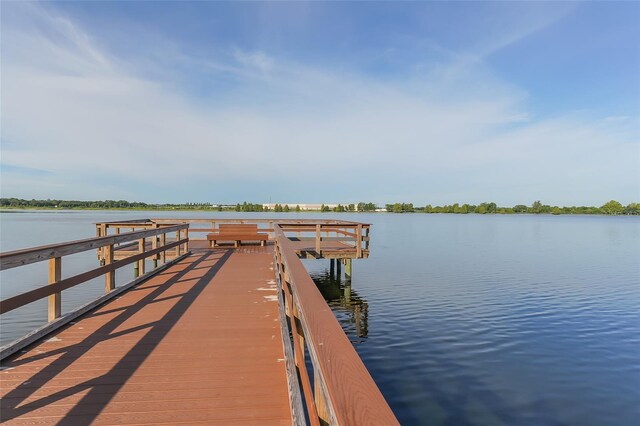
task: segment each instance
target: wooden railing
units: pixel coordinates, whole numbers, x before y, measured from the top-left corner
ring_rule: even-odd
[[[83,309],[74,311],[61,318],[61,303],[63,291],[101,276],[105,276],[105,295],[96,302],[102,303],[134,284],[158,272],[168,266],[165,255],[168,250],[174,249],[176,253],[176,260],[189,253],[187,233],[188,223],[170,226],[157,227],[150,229],[109,236],[103,236],[81,240],[14,251],[0,254],[0,271],[44,261],[48,261],[48,285],[37,288],[0,301],[0,314],[6,313],[41,299],[48,298],[48,326],[42,328],[42,332],[32,333],[22,339],[0,349],[0,359],[36,340],[41,336],[50,332],[88,310],[88,305]],[[100,267],[66,278],[62,279],[62,261],[63,257],[96,249],[102,253],[103,261]],[[115,289],[115,271],[132,263],[136,264],[140,277]],[[116,248],[128,243],[138,244],[139,250],[137,254],[120,260],[114,260],[114,252]],[[160,267],[154,262],[155,269],[145,274],[145,260],[149,258],[162,261],[163,265]],[[166,234],[176,232],[177,240],[167,243]],[[146,239],[152,239],[152,246],[147,250]]]
[[[181,239],[189,240],[189,225],[184,223],[164,223],[160,224],[147,219],[112,222],[104,222],[96,224],[96,237],[103,237],[113,235],[121,235],[122,232],[134,232],[142,230],[164,228],[180,225],[182,226],[174,231],[163,231],[157,238],[151,239],[151,244],[152,248],[156,248],[158,244],[165,245],[170,238],[167,238],[167,234],[175,232],[174,240],[177,241]],[[127,250],[126,255],[133,255],[143,253],[146,249],[146,241],[139,240],[126,243],[119,244],[114,249],[121,250]],[[168,254],[170,254],[174,257],[180,256],[180,250],[177,248],[170,253],[167,249],[154,259],[154,265],[157,266],[157,260],[166,261]],[[102,247],[97,250],[97,258],[104,264],[107,256],[107,247]],[[134,266],[134,274],[138,275],[140,273],[137,266]]]
[[[370,225],[366,224],[349,222],[337,223],[324,223],[320,222],[314,223],[291,223],[287,222],[278,224],[280,229],[288,235],[295,234],[295,239],[299,241],[315,241],[315,251],[318,256],[322,257],[322,242],[338,242],[352,246],[355,250],[355,258],[362,258],[364,252],[369,250],[370,236],[369,238]]]
[[[296,254],[292,241],[285,234],[283,228],[289,229],[286,225],[281,226],[274,224],[275,250],[274,256],[279,293],[281,325],[291,398],[290,402],[295,424],[304,424],[306,416],[312,425],[391,425],[399,423],[327,304]],[[305,361],[305,348],[309,355],[312,367],[313,385]]]
[[[118,234],[124,230],[146,229],[172,225],[180,223],[189,224],[187,235],[191,241],[206,241],[205,234],[219,232],[219,224],[257,224],[259,233],[268,233],[271,240],[275,240],[274,225],[278,225],[287,235],[298,241],[314,241],[313,248],[317,257],[322,257],[322,242],[336,242],[349,245],[355,250],[355,259],[368,256],[370,225],[351,221],[335,220],[285,219],[203,219],[169,218],[171,219],[148,219],[131,221],[109,222],[96,223],[96,236],[104,236],[114,232]],[[101,252],[97,256],[101,258]]]

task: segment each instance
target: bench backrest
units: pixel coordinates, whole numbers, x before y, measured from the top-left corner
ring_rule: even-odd
[[[257,224],[219,224],[219,234],[256,234],[258,230]]]

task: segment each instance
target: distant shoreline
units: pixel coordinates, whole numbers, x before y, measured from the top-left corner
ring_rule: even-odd
[[[276,212],[317,213],[411,213],[440,214],[540,214],[563,215],[573,214],[594,215],[640,215],[640,203],[631,203],[626,206],[615,200],[611,200],[599,207],[591,206],[552,206],[535,200],[530,206],[519,204],[512,207],[499,206],[493,202],[484,202],[477,205],[455,203],[450,205],[436,206],[429,204],[423,207],[415,206],[411,203],[384,204],[384,209],[371,202],[363,202],[348,204],[295,204],[265,204],[244,202],[233,205],[227,204],[195,203],[173,204],[149,204],[142,202],[131,202],[124,200],[98,200],[90,201],[49,199],[45,200],[10,198],[2,197],[0,201],[0,211],[32,210],[65,211],[83,210],[144,211],[179,211],[263,213]]]
[[[267,211],[238,212],[234,209],[222,209],[224,210],[201,208],[58,208],[36,207],[0,207],[0,213],[43,212],[56,212],[109,211],[153,212],[154,211],[185,211],[217,213],[221,212],[242,213],[256,213],[261,215],[275,212],[271,210]],[[527,215],[552,216],[638,216],[638,214],[627,214],[623,213],[617,214],[601,213],[560,213],[560,214],[548,212],[541,213],[519,212],[499,212],[483,213],[469,212],[465,213],[443,212],[425,212],[421,210],[410,212],[376,211],[356,212],[337,212],[333,211],[327,212],[323,212],[319,210],[303,210],[298,212],[294,211],[290,211],[286,213],[299,213],[308,214],[319,213],[323,215],[327,213],[384,214],[394,214],[403,213],[407,214],[446,215],[506,215],[510,216]]]

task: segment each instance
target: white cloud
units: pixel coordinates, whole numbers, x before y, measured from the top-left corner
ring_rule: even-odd
[[[605,121],[612,122],[618,122],[630,120],[628,119],[631,117],[627,116],[608,116],[604,118]]]
[[[2,100],[2,162],[14,166],[52,171],[45,191],[40,178],[3,173],[2,195],[35,196],[51,190],[50,197],[95,198],[102,197],[168,201],[184,199],[185,194],[217,194],[212,185],[237,185],[237,195],[227,202],[251,198],[242,192],[253,182],[287,183],[303,180],[310,190],[326,191],[310,195],[308,201],[370,197],[378,202],[393,194],[411,201],[465,201],[462,197],[489,197],[498,183],[513,185],[492,198],[502,202],[527,201],[535,194],[560,194],[557,187],[573,187],[575,200],[591,200],[590,185],[596,181],[613,194],[620,182],[638,177],[638,137],[628,145],[628,133],[612,138],[610,130],[570,116],[534,122],[524,107],[526,93],[498,79],[483,65],[453,63],[451,69],[399,81],[381,81],[356,73],[313,67],[272,57],[267,52],[233,50],[225,60],[205,61],[194,59],[215,79],[228,74],[235,76],[231,102],[223,103],[214,92],[206,101],[185,93],[173,82],[141,77],[134,64],[98,48],[89,34],[68,19],[31,4],[20,9],[21,17],[3,24]],[[162,192],[185,184],[185,193]],[[431,185],[438,175],[439,187]]]

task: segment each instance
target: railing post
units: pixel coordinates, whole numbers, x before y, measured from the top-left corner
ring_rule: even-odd
[[[366,228],[365,236],[367,237],[367,241],[365,243],[365,249],[369,250],[369,239],[370,229],[368,225]]]
[[[143,258],[138,261],[138,267],[139,275],[144,275],[145,273],[145,258]],[[144,253],[146,249],[146,240],[147,239],[143,238],[139,240],[138,244],[138,248],[140,253]]]
[[[160,236],[160,242],[161,246],[165,246],[166,244],[166,233],[162,233]],[[166,249],[160,253],[161,261],[163,265],[166,263]]]
[[[115,288],[115,271],[110,271],[105,274],[105,293],[109,293],[111,291]],[[111,244],[105,247],[104,255],[105,265],[109,265],[113,263],[114,253],[114,245]]]
[[[59,292],[48,296],[48,321],[50,322],[60,317],[61,313],[61,293]],[[49,258],[48,271],[48,283],[53,284],[61,280],[61,257],[55,257],[50,259]]]
[[[176,258],[180,256],[181,251],[180,250],[180,245],[177,245],[176,248]],[[180,230],[176,231],[176,241],[179,241],[180,239]]]
[[[296,325],[297,333],[298,334],[297,338],[299,342],[299,346],[301,349],[300,354],[303,362],[305,358],[305,354],[304,347],[305,347],[304,332],[302,329],[302,322],[300,319],[299,311],[292,296],[293,313],[292,320],[296,321]],[[294,339],[296,338],[294,335]],[[303,364],[304,366],[304,361]]]
[[[330,419],[329,412],[327,406],[327,402],[325,398],[324,391],[318,372],[314,372],[314,399],[318,417],[322,420],[323,424],[330,424]]]
[[[153,236],[152,243],[152,249],[156,249],[158,244],[158,238],[157,234]],[[153,267],[155,270],[158,266],[158,263],[159,255],[157,254],[153,256]],[[158,226],[155,222],[153,225],[153,229],[157,229],[159,227]]]
[[[315,250],[318,256],[321,256],[321,224],[316,224],[316,239]]]
[[[184,253],[186,254],[189,250],[189,241],[188,243],[189,235],[189,227],[187,226],[184,230],[185,238],[186,242],[184,244]]]
[[[362,254],[362,224],[358,224],[357,226],[356,239],[356,245],[357,243],[356,250],[356,258],[361,258]]]

